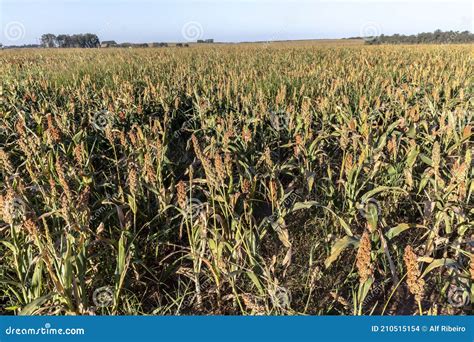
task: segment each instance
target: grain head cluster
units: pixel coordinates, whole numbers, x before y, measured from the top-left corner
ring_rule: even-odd
[[[0,58],[0,313],[7,314],[453,314],[468,312],[473,290],[473,152],[474,68],[472,46],[349,46],[283,43],[268,45],[223,45],[160,49],[55,50],[1,51]]]

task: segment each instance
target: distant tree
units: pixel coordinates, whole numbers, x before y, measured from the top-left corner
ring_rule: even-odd
[[[67,46],[69,43],[69,36],[64,34],[61,34],[56,37],[57,46],[60,48],[69,47]]]
[[[80,47],[89,48],[96,48],[100,46],[100,41],[97,35],[95,34],[87,33],[83,35],[82,36],[82,46]]]
[[[43,34],[41,37],[41,45],[46,48],[51,48],[56,47],[56,36],[53,34],[47,33],[49,34]]]
[[[56,37],[55,35],[51,34],[46,34],[41,37],[42,46],[47,47],[54,47],[56,46],[62,48],[94,48],[100,46],[100,41],[97,35],[89,33],[84,34],[76,34],[72,35],[61,34]]]
[[[416,35],[402,35],[396,34],[389,36],[382,35],[371,40],[365,43],[371,45],[376,44],[444,44],[467,43],[474,43],[474,35],[468,31],[458,32],[460,31],[448,31],[444,32],[440,30],[437,30],[433,32],[423,32]]]

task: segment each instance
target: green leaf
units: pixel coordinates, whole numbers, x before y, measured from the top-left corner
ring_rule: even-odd
[[[304,209],[306,209],[310,208],[314,206],[321,206],[318,202],[314,201],[308,201],[306,202],[296,202],[293,207],[293,211]]]
[[[344,249],[345,249],[350,246],[354,247],[354,248],[358,247],[359,243],[359,239],[356,238],[351,236],[346,236],[335,242],[336,243],[332,246],[330,255],[325,261],[325,268],[329,268],[332,263],[337,259]]]
[[[424,154],[420,154],[420,157],[423,162],[429,166],[432,166],[433,163],[431,159]]]
[[[137,207],[136,202],[134,196],[128,195],[127,194],[128,200],[128,202],[131,209],[134,214],[136,215],[137,211]]]
[[[36,297],[38,297],[41,293],[42,282],[43,276],[43,262],[44,261],[40,260],[36,263],[35,268],[31,282],[31,289]]]
[[[359,303],[363,303],[374,281],[372,277],[369,277],[364,283],[359,285],[358,294],[358,301]]]
[[[441,267],[445,266],[448,267],[453,267],[458,266],[458,262],[452,259],[445,258],[443,259],[436,259],[430,263],[421,276],[422,278],[435,269]]]
[[[386,133],[382,135],[379,139],[378,145],[376,149],[378,151],[382,150],[385,145],[386,145],[387,135]]]
[[[306,178],[309,192],[311,192],[313,188],[314,182],[316,175],[314,172],[306,172]]]
[[[19,253],[18,249],[11,243],[7,241],[1,241],[2,245],[3,244],[8,248],[16,255]]]
[[[410,138],[415,138],[416,136],[416,128],[413,122],[410,126],[408,133],[407,131],[407,136]]]
[[[126,257],[125,254],[125,236],[126,235],[122,234],[118,244],[118,248],[117,267],[117,275],[120,276],[124,270],[125,268]]]
[[[257,276],[253,272],[249,271],[245,273],[247,274],[247,275],[251,280],[257,288],[259,291],[260,295],[264,295],[265,293],[261,284]]]
[[[389,230],[386,234],[386,236],[389,240],[397,236],[406,230],[413,228],[422,228],[427,229],[425,226],[417,224],[415,224],[401,223],[394,227]]]
[[[72,139],[73,141],[76,145],[79,144],[83,136],[83,132],[82,130],[78,132],[78,133],[74,135]]]
[[[418,149],[416,148],[412,148],[409,153],[407,157],[406,162],[407,167],[411,169],[413,166],[419,153]]]
[[[38,309],[47,301],[52,297],[52,294],[48,294],[46,295],[38,298],[34,300],[22,308],[20,312],[20,315],[29,315],[27,316],[34,314],[37,309]]]
[[[362,202],[366,202],[370,199],[375,195],[379,193],[389,191],[398,192],[402,192],[406,194],[408,194],[405,190],[399,187],[379,186],[369,191],[362,196],[361,199]]]
[[[426,176],[424,176],[421,181],[419,186],[418,193],[419,194],[425,187],[430,179],[430,177]]]
[[[376,203],[368,202],[365,209],[366,211],[366,216],[365,214],[371,232],[375,230],[378,224],[379,219],[378,214],[379,209],[377,204]]]
[[[333,211],[327,207],[320,205],[318,202],[314,201],[308,201],[306,202],[299,202],[295,203],[291,211],[293,211],[310,208],[314,206],[323,208],[324,209],[328,211],[336,217],[339,221],[345,232],[348,236],[353,236],[353,234],[348,224],[340,217]]]
[[[62,283],[64,287],[66,290],[70,290],[72,287],[73,272],[72,257],[72,246],[71,246],[74,242],[74,238],[72,235],[68,234],[66,242],[66,253],[64,254],[63,261],[63,266]]]

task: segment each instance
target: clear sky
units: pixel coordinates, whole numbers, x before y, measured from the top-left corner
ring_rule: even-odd
[[[247,41],[326,38],[335,38],[399,33],[409,34],[438,29],[447,30],[474,31],[474,0],[468,0],[198,0],[0,0],[0,42],[6,45],[16,45],[37,42],[42,33],[67,34],[91,32],[98,34],[101,40],[115,40],[119,42],[181,42],[199,39],[213,38],[217,41]]]

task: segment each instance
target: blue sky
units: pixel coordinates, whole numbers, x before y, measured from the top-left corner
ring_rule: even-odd
[[[42,33],[98,33],[100,40],[109,40],[137,42],[167,41],[174,42],[213,38],[218,41],[246,41],[327,38],[339,38],[352,36],[401,33],[408,34],[438,29],[447,30],[465,30],[474,31],[474,1],[470,0],[290,0],[20,0],[0,0],[0,42],[6,45],[36,43]]]

